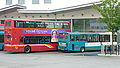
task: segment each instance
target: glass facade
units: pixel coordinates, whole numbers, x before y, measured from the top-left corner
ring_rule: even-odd
[[[108,26],[105,23],[97,22],[97,19],[72,19],[72,23],[73,23],[73,32],[107,32],[107,30],[106,27]],[[71,20],[70,19],[57,19],[57,20],[54,19],[42,19],[42,20],[47,20],[47,21],[70,21],[71,22]],[[57,24],[57,25],[61,25],[61,24]],[[58,26],[55,26],[58,27]],[[59,27],[60,27],[60,26]]]
[[[76,32],[106,32],[107,31],[106,27],[107,25],[105,23],[97,22],[96,19],[73,19],[73,31]]]

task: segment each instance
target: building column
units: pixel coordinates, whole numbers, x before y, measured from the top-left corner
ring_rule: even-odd
[[[70,28],[72,33],[73,31],[73,19],[72,18],[70,22],[71,22]]]
[[[55,15],[55,21],[57,21],[57,14],[55,12],[54,17]]]
[[[84,27],[83,32],[86,32],[86,21],[84,19],[84,22],[83,27],[84,25],[83,29]]]

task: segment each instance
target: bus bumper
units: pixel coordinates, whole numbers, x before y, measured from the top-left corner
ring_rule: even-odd
[[[58,50],[63,50],[61,51],[67,50],[67,48],[62,46],[58,46]]]

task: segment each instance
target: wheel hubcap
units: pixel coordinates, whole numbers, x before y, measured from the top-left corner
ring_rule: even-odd
[[[26,47],[25,52],[28,52],[26,53],[30,52],[30,48],[28,47]]]

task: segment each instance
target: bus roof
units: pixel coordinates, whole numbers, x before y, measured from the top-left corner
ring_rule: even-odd
[[[60,23],[62,22],[67,23],[71,23],[68,21],[51,21],[39,20],[30,20],[18,19],[8,19],[5,21],[29,21],[42,22],[60,22]]]
[[[100,34],[98,33],[89,33],[77,32],[61,32],[64,33],[73,34],[77,34],[75,35],[80,34]]]

